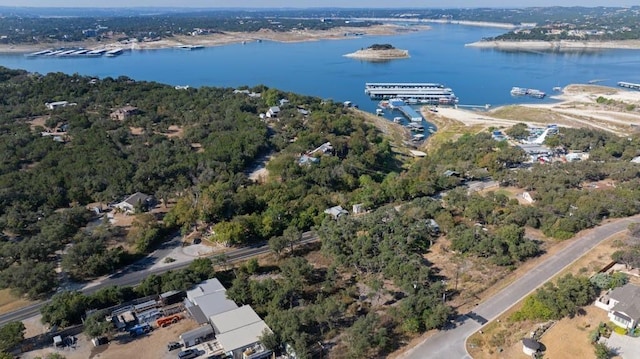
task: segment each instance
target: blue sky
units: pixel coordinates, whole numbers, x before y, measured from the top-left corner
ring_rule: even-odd
[[[518,0],[507,1],[503,0],[457,0],[439,1],[417,0],[326,0],[180,0],[110,0],[106,1],[82,0],[0,0],[0,6],[64,7],[215,7],[249,7],[253,8],[290,7],[304,8],[313,7],[391,7],[395,8],[406,7],[436,7],[440,8],[467,7],[519,7],[542,6],[630,6],[639,4],[638,0],[554,0],[532,0],[528,1]]]

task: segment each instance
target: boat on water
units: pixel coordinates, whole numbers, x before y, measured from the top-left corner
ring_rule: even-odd
[[[376,109],[376,115],[381,116],[385,113],[384,112],[382,109]]]
[[[378,103],[378,107],[385,109],[387,109],[391,106],[390,105],[388,100],[382,100]]]
[[[425,139],[425,135],[423,134],[416,134],[412,136],[412,141],[417,142],[421,141]]]
[[[371,98],[383,100],[388,99],[398,99],[411,104],[415,101],[415,103],[437,104],[444,105],[451,105],[456,104],[458,100],[452,89],[448,88],[441,84],[433,83],[365,83],[365,94]]]
[[[409,123],[406,127],[410,129],[411,131],[420,132],[424,132],[425,129],[423,125],[413,122],[411,123]]]
[[[436,131],[433,127],[429,127],[428,129],[428,133],[429,132],[432,134],[436,132]]]
[[[437,107],[433,106],[429,108],[430,111],[435,113],[439,112],[438,111]]]
[[[394,123],[401,123],[402,121],[402,117],[394,117],[393,120]]]

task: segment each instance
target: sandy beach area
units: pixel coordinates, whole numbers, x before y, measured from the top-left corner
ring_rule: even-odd
[[[554,124],[565,127],[581,127],[599,129],[621,136],[640,131],[640,91],[593,85],[584,85],[574,84],[563,88],[561,92],[553,96],[558,102],[553,103],[527,104],[503,106],[486,111],[480,111],[458,108],[439,107],[437,113],[430,111],[427,107],[423,107],[422,113],[426,120],[433,123],[437,126],[437,132],[426,144],[427,148],[443,141],[452,140],[466,133],[475,133],[486,131],[490,128],[507,128],[517,123],[526,123],[532,126],[545,126],[549,124]]]
[[[64,47],[69,48],[80,47],[88,49],[113,48],[125,48],[133,50],[146,50],[170,48],[186,45],[198,45],[206,47],[221,46],[223,45],[261,41],[290,42],[301,42],[325,40],[338,40],[349,39],[361,36],[375,36],[394,35],[414,31],[423,31],[430,28],[425,26],[416,26],[409,28],[402,26],[390,24],[384,24],[367,27],[338,27],[327,30],[300,30],[284,32],[278,32],[270,30],[262,30],[255,32],[228,32],[215,34],[192,36],[175,36],[153,41],[140,42],[136,41],[106,42],[108,41],[97,42],[92,40],[80,42],[67,42],[13,45],[7,44],[0,44],[0,53],[27,53],[41,50]]]
[[[468,47],[493,48],[507,50],[523,50],[546,51],[561,51],[590,50],[623,49],[640,49],[640,40],[601,41],[576,41],[562,40],[560,41],[480,41],[464,45]]]

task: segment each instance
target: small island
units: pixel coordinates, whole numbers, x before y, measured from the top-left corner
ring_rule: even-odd
[[[365,60],[374,61],[384,61],[396,59],[408,58],[409,54],[408,50],[397,49],[393,46],[389,44],[374,44],[366,48],[364,48],[353,53],[347,54],[343,56],[347,57],[356,58]]]

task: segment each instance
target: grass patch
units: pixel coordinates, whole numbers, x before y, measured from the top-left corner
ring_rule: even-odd
[[[4,289],[0,291],[0,314],[8,313],[12,311],[29,305],[33,303],[33,302],[18,296],[12,293],[10,289]]]

